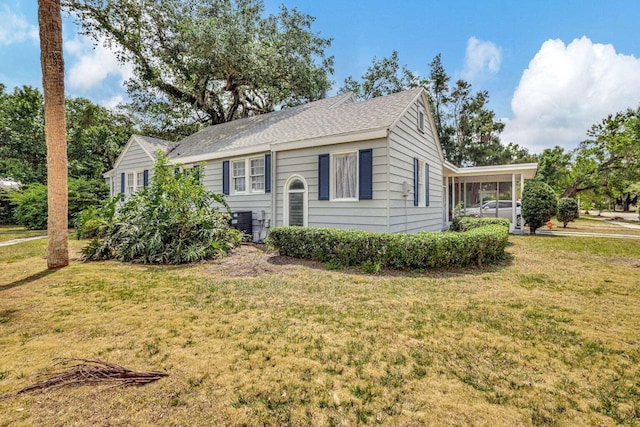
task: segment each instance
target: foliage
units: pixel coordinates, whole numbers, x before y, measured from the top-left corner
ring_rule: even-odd
[[[0,188],[0,224],[13,224],[13,214],[14,206],[10,198],[10,194],[18,190],[15,189],[8,189]]]
[[[48,211],[47,186],[39,183],[33,183],[23,190],[14,192],[9,195],[11,201],[15,206],[13,214],[13,218],[16,224],[22,225],[29,229],[47,229]],[[108,188],[103,182],[92,180],[93,181],[80,180],[71,178],[68,182],[68,218],[69,224],[73,224],[80,213],[86,209],[95,206],[99,206],[102,201],[108,194]]]
[[[174,169],[162,153],[158,153],[150,186],[128,197],[108,226],[103,239],[95,238],[82,250],[84,261],[115,259],[125,262],[152,264],[181,264],[210,258],[227,253],[241,241],[241,233],[230,228],[230,218],[227,206],[223,196],[207,191],[194,170],[184,170],[174,173]],[[220,212],[218,206],[224,206],[227,211]]]
[[[276,227],[271,230],[268,239],[269,244],[279,250],[281,255],[348,266],[362,266],[369,272],[373,272],[379,268],[388,268],[409,270],[414,269],[457,267],[487,263],[494,263],[503,258],[508,236],[508,227],[504,224],[479,227],[463,233],[447,233],[425,232],[416,234],[388,233],[379,233],[351,230],[298,227]]]
[[[389,58],[385,57],[379,60],[374,57],[370,66],[361,78],[361,82],[356,81],[352,76],[348,76],[344,81],[343,87],[339,89],[338,93],[342,93],[353,92],[355,96],[358,100],[364,100],[382,96],[403,91],[412,86],[416,78],[408,69],[406,66],[400,66],[398,52],[394,50]]]
[[[507,218],[484,217],[478,218],[480,217],[468,216],[460,215],[453,218],[451,226],[450,231],[456,232],[460,232],[467,231],[472,229],[489,225],[502,225],[508,228],[510,227],[510,222]]]
[[[114,196],[105,200],[101,206],[90,206],[78,214],[75,221],[76,235],[77,239],[83,239],[99,237],[105,237],[107,229],[113,222],[115,216],[116,206],[121,196]]]
[[[563,223],[563,228],[566,228],[567,224],[575,220],[579,216],[578,205],[577,201],[572,198],[560,198],[558,201],[557,215],[557,219]]]
[[[535,179],[545,182],[554,189],[554,192],[558,195],[562,194],[570,183],[572,178],[571,176],[572,154],[569,152],[565,152],[563,147],[556,146],[553,148],[547,148],[538,156],[538,167]]]
[[[6,94],[4,85],[0,85],[0,177],[11,178],[23,184],[28,184],[34,182],[44,183],[46,178],[46,147],[44,137],[44,125],[43,96],[39,90],[28,86],[16,87],[11,94]]]
[[[10,177],[24,184],[36,182],[46,185],[46,147],[44,135],[43,96],[39,90],[28,86],[18,87],[10,94],[4,93],[4,86],[0,85],[0,177]],[[110,168],[131,134],[135,132],[133,121],[125,114],[110,111],[83,98],[68,98],[66,102],[67,140],[68,150],[69,176],[73,178],[92,180],[102,179],[102,174]]]
[[[530,180],[525,182],[521,205],[523,219],[529,226],[531,234],[535,234],[536,230],[550,220],[557,212],[557,199],[553,190],[549,185],[541,181]]]
[[[142,2],[134,0],[66,0],[65,7],[75,14],[84,31],[98,43],[105,43],[118,52],[120,60],[133,65],[135,75],[125,83],[137,109],[151,115],[157,114],[158,121],[187,127],[191,124],[216,124],[271,111],[277,106],[297,105],[324,97],[331,85],[328,74],[332,73],[333,58],[324,55],[332,40],[319,37],[309,29],[316,18],[282,6],[277,15],[265,16],[262,0],[226,0]]]
[[[602,188],[607,196],[618,201],[627,211],[634,200],[634,196],[627,190],[633,183],[640,181],[640,108],[636,110],[630,109],[610,115],[599,123],[592,126],[588,133],[589,138],[581,143],[575,153],[575,161],[572,167],[572,180],[563,193],[563,197],[572,197],[581,192]]]

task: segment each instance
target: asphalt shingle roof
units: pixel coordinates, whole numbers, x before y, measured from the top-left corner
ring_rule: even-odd
[[[258,145],[298,141],[345,134],[382,128],[391,126],[420,92],[420,87],[410,90],[382,97],[375,98],[356,103],[352,94],[344,94],[299,106],[257,116],[237,120],[208,127],[180,141],[177,147],[170,152],[168,158],[177,159],[217,152],[232,151]]]
[[[133,138],[151,155],[155,158],[155,152],[159,149],[165,152],[169,152],[176,147],[179,143],[156,138],[146,136],[138,135],[133,135]]]

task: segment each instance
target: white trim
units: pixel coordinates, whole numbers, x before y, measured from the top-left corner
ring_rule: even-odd
[[[518,172],[522,173],[526,179],[532,179],[535,175],[538,165],[537,163],[508,164],[487,166],[461,167],[457,167],[446,160],[443,165],[445,169],[449,170],[449,176],[476,176],[502,174],[510,174]]]
[[[330,186],[330,196],[329,200],[333,202],[359,202],[359,150],[355,150],[348,150],[342,151],[330,152],[330,178],[329,182]],[[348,155],[351,154],[355,155],[356,163],[355,180],[356,184],[355,191],[355,196],[351,198],[335,198],[335,189],[337,182],[335,175],[335,156]]]
[[[296,179],[301,181],[304,185],[304,190],[293,190],[292,192],[304,192],[303,203],[303,226],[308,228],[308,185],[306,180],[303,176],[296,174],[290,176],[285,182],[283,189],[284,194],[283,195],[284,202],[283,211],[283,226],[289,226],[289,185]]]
[[[187,163],[230,158],[251,155],[256,155],[263,153],[283,151],[322,146],[339,144],[351,142],[358,142],[376,139],[387,138],[388,134],[388,127],[367,130],[351,132],[343,134],[319,137],[301,140],[267,143],[232,150],[215,152],[185,157],[169,159],[169,163],[173,164],[178,163]]]
[[[263,194],[265,193],[265,189],[253,191],[251,177],[251,160],[265,160],[264,156],[269,153],[264,153],[266,154],[256,156],[232,159],[229,159],[229,182],[230,186],[229,191],[230,195],[240,195]],[[236,191],[235,180],[236,178],[240,178],[240,176],[236,177],[234,174],[234,163],[244,163],[244,169],[245,191]],[[265,179],[264,185],[266,186],[266,163],[263,167],[265,168],[263,175]]]

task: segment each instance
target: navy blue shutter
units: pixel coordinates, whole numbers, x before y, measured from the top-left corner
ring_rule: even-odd
[[[121,173],[121,201],[125,200],[124,199],[125,189],[125,173]]]
[[[201,182],[201,171],[202,167],[201,165],[197,165],[193,167],[193,175],[195,179],[197,182]]]
[[[230,194],[229,189],[229,161],[227,160],[222,162],[223,172],[222,182],[223,190],[223,194],[228,195]]]
[[[265,193],[270,193],[271,191],[271,154],[267,154],[266,153],[264,163],[265,161]]]
[[[418,203],[419,197],[418,189],[419,187],[419,163],[417,158],[414,158],[414,206],[418,206],[419,202]]]
[[[330,182],[329,173],[330,175],[330,159],[329,154],[319,155],[318,174],[318,181],[319,185],[318,196],[318,200],[329,200],[330,196],[329,188]]]
[[[143,173],[143,187],[146,188],[149,184],[149,172],[148,170],[144,170]]]
[[[372,200],[372,149],[359,150],[359,200]]]
[[[429,190],[430,172],[430,168],[428,163],[425,163],[425,206],[429,206]]]

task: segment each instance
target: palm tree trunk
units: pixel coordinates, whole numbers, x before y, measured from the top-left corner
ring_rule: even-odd
[[[64,64],[62,48],[62,29],[60,0],[38,0],[38,16],[41,52],[41,63],[43,78],[45,125],[45,136],[47,148],[48,219],[48,248],[47,265],[49,269],[53,269],[67,266],[69,262],[68,249],[68,220],[67,155],[64,86]]]

